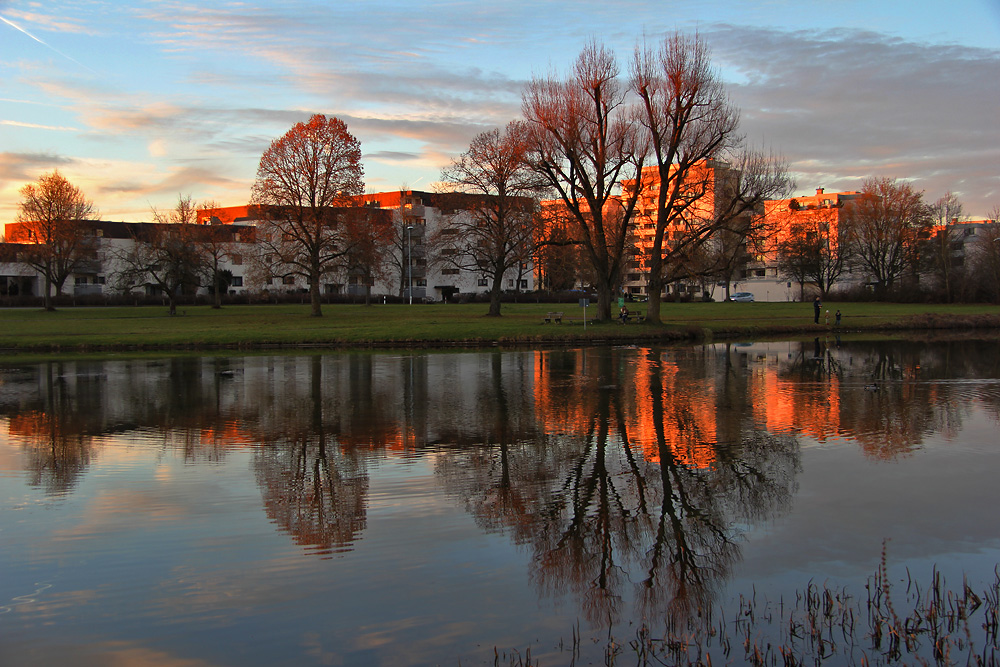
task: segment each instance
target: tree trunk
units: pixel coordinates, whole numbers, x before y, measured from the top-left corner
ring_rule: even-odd
[[[311,309],[310,315],[314,317],[322,317],[321,305],[320,282],[322,275],[320,268],[319,250],[312,250],[310,259],[308,280]]]
[[[221,296],[220,273],[217,264],[213,273],[214,281],[214,294],[213,309],[221,309]]]
[[[487,315],[489,317],[501,317],[501,311],[502,273],[498,274],[494,272],[492,283],[489,295],[490,299],[489,308]]]
[[[310,315],[314,317],[322,317],[319,283],[319,276],[311,276],[309,283],[311,311]]]
[[[45,279],[43,305],[44,310],[49,311],[54,311],[55,308],[52,302],[51,290],[52,284],[50,275],[46,272]]]

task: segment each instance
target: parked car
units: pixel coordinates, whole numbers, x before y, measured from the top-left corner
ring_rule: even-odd
[[[732,294],[729,298],[730,301],[737,302],[754,302],[754,295],[749,292],[737,292]]]

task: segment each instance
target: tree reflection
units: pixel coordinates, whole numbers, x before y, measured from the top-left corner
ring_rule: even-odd
[[[308,404],[300,414],[306,419],[290,419],[284,423],[285,433],[271,439],[255,450],[254,465],[268,517],[294,538],[295,542],[323,555],[349,550],[366,525],[366,502],[369,483],[366,467],[353,448],[342,448],[330,434],[324,418],[323,361],[320,355],[310,358],[308,381]]]
[[[93,430],[88,422],[100,391],[102,377],[91,368],[80,368],[58,362],[40,365],[17,379],[25,385],[34,384],[38,392],[24,396],[23,408],[11,415],[7,432],[21,439],[27,455],[27,468],[30,473],[30,485],[42,488],[47,494],[58,495],[70,492],[90,464],[93,456]]]
[[[661,349],[638,355],[632,350],[548,351],[536,356],[535,419],[548,432],[527,446],[499,434],[499,442],[450,459],[445,481],[465,495],[467,505],[480,523],[496,530],[506,529],[533,552],[531,576],[540,590],[549,595],[574,594],[590,624],[600,625],[617,623],[631,594],[639,614],[669,614],[679,617],[710,604],[716,590],[739,557],[737,522],[770,515],[787,504],[792,491],[798,452],[791,438],[776,438],[750,426],[747,400],[735,400],[733,371],[720,364],[719,370],[700,355],[685,364],[663,362]],[[497,394],[498,415],[505,414],[507,404],[502,391]],[[734,443],[717,439],[718,432],[741,434]],[[459,479],[464,470],[475,482]],[[726,395],[716,406],[715,395]]]
[[[369,353],[63,361],[7,367],[0,378],[0,415],[5,416],[9,439],[22,449],[30,483],[51,494],[70,494],[110,439],[123,436],[181,450],[187,463],[217,462],[235,447],[249,447],[267,516],[308,551],[329,554],[351,548],[367,527],[369,468],[388,458],[430,457],[440,481],[485,530],[504,533],[532,554],[531,578],[546,594],[575,596],[591,623],[614,623],[632,604],[641,615],[693,613],[708,605],[740,556],[740,532],[786,507],[794,490],[798,458],[795,437],[852,437],[869,457],[884,459],[905,455],[933,433],[956,437],[975,407],[1000,416],[1000,394],[995,383],[957,382],[953,378],[996,378],[1000,363],[994,341],[942,340],[932,343],[843,342],[820,338],[801,342],[644,349],[606,348],[387,355]]]

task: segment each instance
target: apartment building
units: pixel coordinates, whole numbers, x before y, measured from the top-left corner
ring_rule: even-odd
[[[71,269],[61,293],[75,296],[104,295],[140,292],[146,295],[155,295],[159,290],[151,279],[137,284],[126,284],[120,279],[126,272],[127,258],[136,245],[150,242],[162,226],[157,223],[142,223],[89,220],[80,223],[82,242],[70,263]],[[5,225],[5,243],[0,244],[0,296],[40,296],[44,293],[45,278],[25,261],[25,257],[36,245],[30,225],[17,222]],[[214,247],[219,271],[227,271],[232,275],[229,289],[232,294],[238,294],[245,290],[245,258],[250,254],[254,239],[253,227],[243,224],[208,226],[194,232],[191,242],[209,244]],[[199,291],[204,294],[209,290],[203,286]]]
[[[322,293],[360,295],[369,290],[374,295],[395,295],[408,300],[433,302],[486,293],[491,285],[491,276],[474,266],[467,255],[463,235],[475,221],[474,212],[482,197],[460,193],[436,193],[414,190],[397,190],[363,195],[355,198],[356,210],[368,215],[388,214],[391,218],[392,233],[384,241],[386,251],[382,270],[370,277],[348,270],[328,275],[321,288]],[[199,219],[202,223],[259,225],[260,219],[251,206],[238,206],[200,210]],[[503,275],[502,289],[508,291],[531,291],[535,289],[534,266],[529,257],[516,268]],[[307,287],[302,277],[288,276],[279,280],[264,278],[268,283],[250,285],[257,289],[300,291]]]

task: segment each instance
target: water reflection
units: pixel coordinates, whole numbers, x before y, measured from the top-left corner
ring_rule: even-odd
[[[220,464],[232,450],[249,449],[266,516],[305,551],[326,557],[355,548],[368,529],[371,473],[388,458],[431,458],[439,485],[489,533],[501,534],[532,553],[530,577],[541,594],[575,596],[582,614],[593,624],[616,623],[629,616],[685,615],[708,607],[740,557],[741,538],[748,528],[787,509],[796,489],[801,441],[851,437],[874,459],[891,459],[914,451],[929,433],[957,434],[973,403],[1000,415],[1000,392],[995,384],[958,381],[952,378],[998,377],[996,342],[850,343],[819,337],[811,341],[741,345],[729,343],[688,348],[604,348],[393,355],[364,353],[56,362],[7,366],[0,371],[0,414],[8,437],[22,448],[28,483],[54,495],[70,495],[106,446],[136,438],[181,450],[191,464]]]

